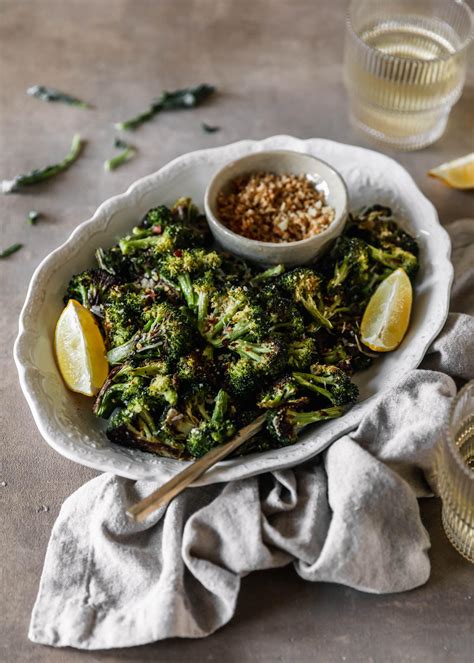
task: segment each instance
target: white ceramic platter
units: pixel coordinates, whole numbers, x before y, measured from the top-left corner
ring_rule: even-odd
[[[450,261],[450,244],[447,232],[440,226],[435,208],[421,193],[410,176],[397,162],[377,152],[320,139],[301,140],[287,136],[276,136],[260,141],[246,140],[226,146],[189,153],[176,159],[157,172],[136,182],[127,192],[103,202],[91,219],[81,224],[65,243],[45,258],[33,275],[21,315],[19,332],[14,351],[22,388],[39,430],[46,441],[61,454],[79,463],[130,478],[165,480],[185,467],[185,463],[119,447],[110,443],[103,432],[104,424],[91,413],[91,400],[73,394],[66,389],[56,367],[52,342],[55,324],[63,306],[62,299],[67,283],[72,275],[94,265],[94,253],[97,247],[113,245],[120,235],[124,234],[152,207],[160,203],[169,204],[180,196],[191,196],[201,208],[206,186],[213,174],[227,162],[252,152],[280,149],[301,151],[323,159],[341,173],[348,187],[350,210],[377,202],[391,206],[403,221],[402,225],[418,237],[421,254],[421,268],[417,278],[413,314],[408,334],[398,350],[385,356],[356,378],[360,388],[360,402],[344,416],[307,431],[294,446],[224,461],[217,465],[202,478],[200,483],[210,483],[248,477],[266,471],[284,468],[304,461],[318,453],[339,436],[356,426],[369,402],[378,393],[392,385],[410,370],[418,366],[431,342],[441,329],[447,315],[453,270]]]

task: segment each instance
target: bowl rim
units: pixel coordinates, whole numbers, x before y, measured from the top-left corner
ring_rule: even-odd
[[[251,153],[228,162],[213,175],[206,188],[204,199],[204,206],[206,215],[210,224],[217,226],[222,233],[235,241],[240,242],[243,247],[254,248],[258,247],[265,248],[271,248],[282,253],[290,247],[302,247],[317,244],[329,235],[333,236],[335,230],[344,224],[348,215],[348,204],[349,196],[347,186],[339,171],[322,159],[311,154],[295,150],[283,149],[276,149]],[[305,157],[312,161],[319,163],[332,172],[341,187],[341,192],[344,196],[343,209],[323,231],[311,237],[300,240],[280,242],[267,242],[248,238],[229,229],[214,213],[211,207],[210,198],[211,190],[217,179],[227,170],[241,162],[250,161],[264,155],[286,155]],[[217,197],[218,191],[214,196]]]

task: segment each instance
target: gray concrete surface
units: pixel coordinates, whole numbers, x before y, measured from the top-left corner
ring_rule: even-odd
[[[438,501],[425,499],[420,509],[432,539],[432,575],[426,586],[405,594],[386,596],[365,595],[343,587],[302,582],[290,567],[244,578],[236,618],[218,633],[202,641],[167,641],[140,648],[89,653],[33,646],[26,637],[30,611],[35,597],[50,530],[64,499],[96,473],[60,457],[41,440],[20,390],[11,354],[18,317],[32,272],[39,262],[103,201],[183,152],[249,137],[260,138],[281,132],[303,137],[319,136],[361,145],[371,144],[349,125],[341,76],[345,0],[41,0],[0,0],[0,180],[39,165],[46,165],[65,153],[73,133],[78,130],[90,141],[82,159],[67,173],[22,195],[0,196],[0,247],[21,240],[26,248],[0,265],[1,329],[1,411],[0,486],[0,660],[5,662],[148,661],[307,662],[367,661],[466,662],[474,659],[472,628],[473,602],[473,570],[449,545],[441,529]],[[442,224],[473,212],[473,195],[450,190],[425,176],[428,167],[473,150],[474,82],[472,65],[464,95],[452,113],[447,132],[437,144],[420,152],[395,155],[438,208]],[[141,156],[113,174],[102,172],[103,159],[113,153],[113,122],[135,113],[163,88],[171,89],[202,81],[214,82],[222,92],[215,101],[195,112],[163,115],[131,136]],[[53,106],[25,96],[25,88],[37,82],[60,87],[96,104],[98,109],[88,112],[60,105]],[[33,229],[25,222],[26,213],[33,208],[45,213],[46,218]],[[220,133],[204,134],[199,126],[201,121],[222,126]],[[43,504],[50,510],[37,512]]]

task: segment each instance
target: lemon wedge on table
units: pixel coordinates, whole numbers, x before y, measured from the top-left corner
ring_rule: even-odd
[[[60,372],[68,388],[75,392],[90,396],[96,395],[108,375],[108,365],[105,346],[102,336],[92,313],[75,300],[70,300],[59,317],[55,331],[55,351]]]
[[[474,152],[454,160],[443,164],[435,168],[428,171],[428,175],[439,179],[449,186],[456,189],[467,189],[474,188]]]
[[[403,340],[409,324],[413,296],[411,283],[404,269],[397,269],[380,283],[367,305],[361,323],[361,341],[372,350],[378,352],[386,352],[396,349]]]

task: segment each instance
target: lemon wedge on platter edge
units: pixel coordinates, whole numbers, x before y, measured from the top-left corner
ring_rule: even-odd
[[[61,374],[65,383],[70,390],[88,396],[93,396],[97,393],[107,377],[109,368],[106,356],[106,349],[101,333],[92,313],[78,302],[71,298],[61,314],[56,325],[54,343],[57,362]]]

